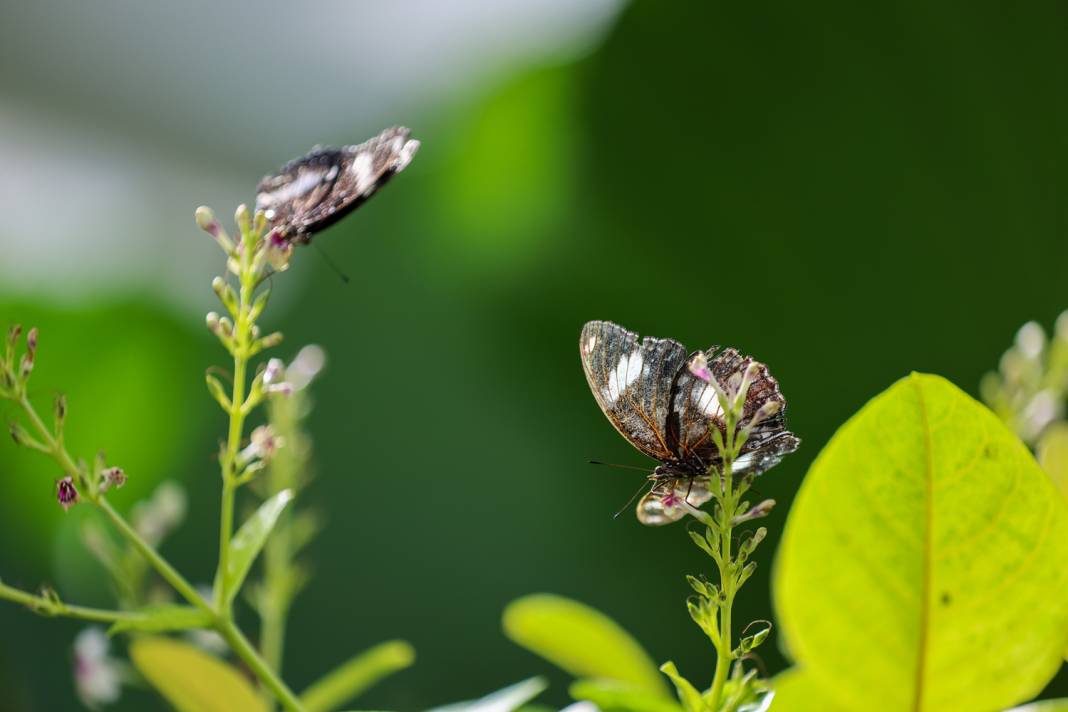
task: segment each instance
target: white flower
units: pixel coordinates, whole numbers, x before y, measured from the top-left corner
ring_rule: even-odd
[[[123,674],[120,663],[109,655],[109,641],[107,636],[100,628],[88,628],[79,633],[74,642],[74,674],[77,693],[83,704],[93,710],[101,705],[114,703],[119,699]]]
[[[304,390],[310,383],[322,370],[326,361],[325,351],[319,346],[312,344],[302,348],[286,370],[289,382],[295,390]]]

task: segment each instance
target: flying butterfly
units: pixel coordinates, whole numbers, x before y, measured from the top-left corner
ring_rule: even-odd
[[[674,339],[647,337],[640,340],[637,334],[609,321],[588,321],[580,336],[580,353],[587,380],[598,404],[611,423],[635,448],[660,462],[650,476],[653,486],[637,505],[638,518],[643,524],[658,525],[674,522],[686,514],[684,503],[697,507],[712,498],[710,469],[722,465],[720,454],[711,436],[710,426],[725,432],[724,414],[714,388],[691,373],[686,364],[696,353],[688,356],[686,348]],[[734,475],[759,474],[777,464],[785,455],[796,451],[801,441],[786,429],[784,414],[786,403],[775,380],[763,364],[758,364],[757,375],[748,391],[743,408],[743,420],[749,420],[765,403],[776,401],[779,406],[778,412],[755,426],[733,465]],[[712,377],[725,389],[732,376],[743,372],[755,361],[732,348],[711,347],[704,352]]]
[[[360,206],[393,176],[408,166],[419,146],[419,141],[410,138],[409,128],[391,127],[362,144],[337,148],[316,148],[303,157],[289,162],[276,174],[265,176],[257,187],[256,207],[263,210],[279,238],[302,244],[309,243],[313,235],[336,222]]]

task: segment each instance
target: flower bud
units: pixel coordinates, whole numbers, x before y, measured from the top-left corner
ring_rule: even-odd
[[[776,502],[772,499],[766,499],[754,506],[743,514],[735,516],[731,522],[735,526],[744,522],[767,516],[773,508]]]
[[[25,445],[29,440],[29,435],[22,426],[17,423],[13,422],[9,426],[9,432],[12,439],[16,445]]]
[[[28,353],[32,356],[34,356],[38,345],[38,335],[39,333],[37,327],[32,327],[27,334],[27,347]]]
[[[196,209],[195,214],[197,225],[203,230],[213,237],[216,241],[228,254],[234,252],[234,246],[233,242],[218,223],[212,210],[204,205]]]
[[[29,377],[32,372],[34,365],[34,358],[32,353],[27,353],[23,355],[20,363],[19,378],[24,381]]]
[[[249,232],[251,228],[251,217],[249,209],[245,203],[238,206],[235,212],[235,221],[242,235],[243,235]]]
[[[707,383],[712,381],[712,374],[709,368],[707,358],[704,352],[698,352],[688,363],[688,369],[695,377]]]
[[[780,401],[767,401],[762,405],[753,416],[747,426],[751,428],[767,420],[780,412],[782,405]]]
[[[127,477],[123,469],[119,467],[110,467],[101,472],[100,492],[104,492],[113,488],[120,488],[127,482]]]
[[[230,285],[221,276],[216,276],[212,281],[212,287],[217,296],[223,304],[232,313],[236,313],[238,306],[236,293]]]
[[[56,482],[56,494],[58,502],[65,512],[79,502],[79,495],[73,481],[72,477],[68,476]]]
[[[283,339],[283,334],[280,332],[275,332],[264,337],[260,341],[261,348],[271,348],[281,343]]]
[[[67,413],[67,402],[65,394],[58,394],[54,401],[54,414],[57,430],[61,428],[66,417]]]
[[[218,319],[218,333],[229,338],[233,335],[233,322],[225,316]]]
[[[8,336],[8,348],[13,349],[18,339],[22,332],[22,324],[14,324],[9,327]]]
[[[217,334],[220,333],[220,318],[218,313],[212,311],[207,314],[205,318],[205,322],[208,329],[212,332]]]
[[[195,217],[198,227],[214,237],[217,237],[221,229],[212,210],[206,206],[199,206],[195,212]]]

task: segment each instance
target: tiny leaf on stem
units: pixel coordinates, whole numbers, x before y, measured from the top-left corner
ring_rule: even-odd
[[[232,538],[227,570],[216,572],[215,589],[218,593],[220,585],[224,587],[226,604],[232,603],[250,570],[253,563],[263,547],[280,514],[293,498],[292,490],[284,490],[264,502],[257,511],[245,523]]]

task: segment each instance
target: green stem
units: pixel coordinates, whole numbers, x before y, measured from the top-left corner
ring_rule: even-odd
[[[237,481],[236,464],[243,434],[245,415],[244,405],[248,356],[252,325],[248,317],[254,286],[254,280],[250,273],[250,250],[246,249],[242,257],[242,270],[238,309],[235,317],[233,358],[234,362],[233,387],[230,405],[228,438],[221,466],[222,482],[221,509],[219,535],[219,585],[216,594],[216,606],[222,616],[228,619],[232,614],[226,573],[229,567],[231,541],[233,530],[236,491],[239,485]]]
[[[303,708],[298,698],[272,670],[231,620],[220,620],[217,629],[234,651],[273,694],[288,712],[302,712]]]
[[[722,518],[719,523],[721,545],[718,568],[723,598],[719,606],[719,643],[714,677],[709,699],[710,708],[714,711],[719,709],[722,701],[725,684],[728,677],[732,660],[732,609],[735,592],[735,568],[732,558],[732,522],[734,515],[733,489],[731,460],[727,458],[724,463],[719,511]]]
[[[206,611],[213,611],[207,602],[195,591],[194,587],[139,535],[133,528],[110,504],[103,496],[90,491],[86,497],[104,513],[120,533],[159,573],[172,587],[190,603]],[[80,470],[64,446],[58,442],[23,392],[19,399],[21,407],[52,455],[67,475],[77,479],[80,475]]]
[[[29,593],[0,583],[0,599],[6,600],[24,605],[43,615],[69,617],[99,623],[113,623],[136,618],[136,614],[130,612],[100,609],[66,604],[60,601]]]
[[[733,462],[744,440],[739,442],[737,428],[740,413],[732,406],[725,413],[725,441],[722,451],[723,461],[717,498],[720,519],[716,522],[719,532],[720,550],[717,562],[722,596],[719,605],[719,641],[716,664],[712,687],[709,694],[709,706],[715,712],[719,710],[723,700],[723,695],[732,660],[732,609],[737,587],[738,566],[733,558],[732,545],[733,522],[736,512],[739,494],[735,492],[733,477]]]

